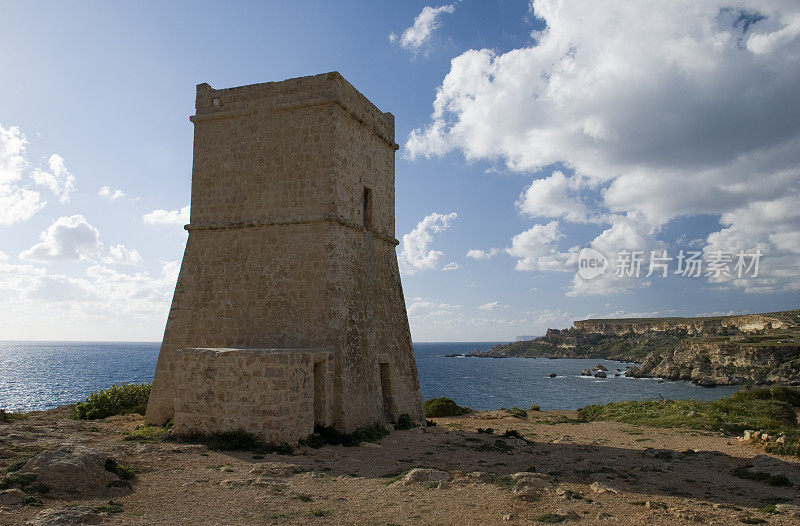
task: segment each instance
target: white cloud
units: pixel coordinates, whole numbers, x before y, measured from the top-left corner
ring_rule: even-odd
[[[442,214],[434,212],[422,219],[413,230],[403,236],[399,249],[398,260],[401,272],[408,275],[414,274],[420,271],[433,269],[439,266],[439,261],[445,253],[430,248],[433,241],[433,235],[446,230],[457,217],[457,213]]]
[[[103,246],[99,239],[99,231],[88,223],[83,215],[61,216],[45,231],[41,232],[40,236],[41,242],[20,254],[20,259],[44,261],[61,260],[92,260],[100,255]]]
[[[52,154],[48,161],[49,167],[49,171],[38,168],[32,172],[32,177],[36,184],[45,186],[58,198],[61,203],[68,203],[70,199],[70,195],[75,189],[75,176],[68,171],[64,163],[64,159],[59,154]]]
[[[770,249],[776,270],[769,275],[769,290],[795,290],[797,266],[785,255],[793,251],[795,220],[788,215],[778,216],[754,229],[736,218],[751,214],[756,203],[780,205],[785,194],[800,191],[800,3],[770,0],[731,4],[722,1],[657,3],[536,0],[532,5],[534,14],[546,23],[546,29],[534,33],[532,45],[500,54],[491,50],[470,50],[453,59],[435,99],[430,125],[410,133],[405,150],[407,157],[436,156],[458,149],[468,160],[501,160],[512,170],[538,172],[558,164],[575,174],[567,178],[561,171],[533,182],[518,202],[521,212],[534,217],[559,218],[574,222],[604,222],[612,224],[595,242],[601,244],[619,236],[645,236],[652,246],[655,233],[675,218],[704,214],[719,215],[724,228],[708,237],[708,244],[717,246],[720,240]],[[522,266],[542,267],[538,259],[523,261]],[[756,293],[752,284],[730,283]]]
[[[577,252],[560,253],[557,248],[557,242],[564,237],[560,231],[558,221],[552,221],[544,225],[538,224],[512,238],[511,247],[506,249],[507,254],[518,259],[515,268],[521,271],[551,270],[560,271],[574,271],[573,263]]]
[[[30,189],[19,183],[27,166],[25,158],[25,151],[27,140],[18,127],[5,128],[0,124],[0,225],[9,225],[27,220],[45,206],[46,202],[41,200],[39,192]]]
[[[7,258],[0,257],[0,311],[5,313],[0,319],[0,331],[15,338],[34,339],[42,334],[43,323],[47,325],[48,334],[65,339],[124,339],[140,341],[144,338],[157,338],[168,312],[179,266],[177,261],[163,262],[158,276],[151,276],[147,271],[131,274],[121,273],[102,265],[91,265],[83,275],[69,276],[48,273],[46,269],[26,264],[19,265],[8,263]]]
[[[478,306],[477,309],[484,311],[495,311],[507,309],[510,307],[502,304],[498,301],[494,301]]]
[[[417,52],[430,41],[432,35],[439,27],[441,22],[439,18],[442,14],[449,13],[453,13],[456,5],[450,4],[437,7],[425,6],[420,13],[415,19],[413,25],[404,30],[402,34],[399,38],[393,33],[388,36],[391,42],[399,42],[399,45],[405,49]]]
[[[458,270],[461,266],[456,262],[451,262],[444,266],[443,266],[441,270],[446,271]]]
[[[574,178],[568,178],[560,171],[554,171],[549,178],[534,180],[531,184],[523,193],[517,203],[518,208],[525,214],[532,217],[561,218],[574,222],[587,222],[590,214],[586,206],[576,194],[582,187],[581,182]]]
[[[497,248],[492,248],[486,251],[479,249],[472,249],[468,250],[466,256],[473,259],[480,260],[487,260],[492,258],[496,255],[502,251]]]
[[[138,266],[143,263],[143,259],[136,249],[129,249],[122,244],[119,244],[115,246],[110,246],[108,256],[102,257],[102,262],[106,264],[114,264],[121,265]]]
[[[118,189],[113,189],[107,185],[101,188],[98,192],[99,196],[107,198],[111,200],[115,200],[125,196],[126,194],[122,191]]]
[[[163,209],[155,210],[143,216],[143,222],[147,224],[178,225],[182,226],[189,223],[190,219],[190,206],[187,205],[179,210],[168,211]]]

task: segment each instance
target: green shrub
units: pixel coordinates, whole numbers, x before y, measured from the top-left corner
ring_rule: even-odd
[[[357,428],[353,433],[342,433],[331,426],[316,426],[314,434],[304,439],[303,443],[312,447],[320,447],[324,444],[337,445],[342,445],[346,447],[351,447],[356,446],[363,442],[374,442],[380,440],[390,433],[383,424],[377,423],[373,424],[364,426]]]
[[[25,419],[26,415],[19,413],[8,412],[4,409],[0,409],[0,423],[9,423],[14,420],[18,420]]]
[[[441,397],[439,398],[426,400],[423,405],[424,413],[426,418],[436,417],[459,416],[473,412],[470,408],[458,406],[453,400],[445,397]]]
[[[507,429],[504,433],[504,438],[515,438],[524,439],[520,433],[514,429]]]
[[[536,412],[540,411],[540,406],[536,404],[532,404],[530,407],[530,410]]]
[[[521,419],[526,419],[527,417],[527,412],[515,406],[514,406],[506,411],[513,417]]]
[[[293,455],[294,451],[291,445],[287,443],[273,444],[264,443],[255,435],[240,429],[240,430],[208,434],[175,435],[171,433],[167,434],[167,439],[174,442],[200,444],[207,446],[210,450],[223,451],[244,451],[261,454]]]
[[[395,426],[395,430],[407,430],[413,428],[415,426],[411,418],[407,413],[402,413],[399,417]]]
[[[122,505],[113,501],[109,501],[108,504],[101,505],[94,508],[97,512],[102,512],[114,514],[118,513],[122,513],[124,511]]]
[[[657,427],[679,427],[719,431],[731,435],[741,434],[746,429],[761,430],[774,435],[784,435],[785,444],[772,443],[766,444],[766,450],[771,453],[800,456],[800,428],[797,423],[795,409],[800,403],[800,390],[786,387],[768,387],[737,392],[729,397],[710,402],[693,400],[630,401],[588,406],[578,411],[578,417],[590,421],[611,420],[630,424]]]
[[[0,490],[15,487],[21,487],[23,488],[35,482],[37,476],[32,473],[22,473],[22,474],[14,472],[6,475],[0,482]]]
[[[128,481],[132,480],[135,476],[135,471],[130,467],[126,465],[117,463],[113,458],[107,458],[105,465],[105,469],[110,472],[116,474],[119,478],[123,480]]]
[[[133,430],[128,432],[124,432],[123,440],[128,441],[155,442],[162,441],[167,438],[172,427],[169,423],[164,426],[156,426],[148,424],[139,425]]]
[[[10,473],[19,471],[23,467],[26,462],[36,455],[29,454],[16,459],[5,469],[6,473]]]
[[[123,384],[114,385],[108,389],[92,393],[85,401],[77,404],[75,408],[75,416],[79,419],[100,419],[115,415],[137,413],[144,415],[146,408],[152,384]]]

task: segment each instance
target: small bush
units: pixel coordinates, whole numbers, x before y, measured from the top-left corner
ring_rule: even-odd
[[[504,438],[518,438],[524,440],[524,439],[521,434],[517,431],[513,429],[507,429],[504,433]]]
[[[415,427],[413,422],[411,418],[407,413],[402,413],[399,417],[396,424],[394,426],[396,430],[407,430]]]
[[[540,411],[540,406],[536,404],[532,404],[530,407],[530,410],[536,412]]]
[[[245,451],[260,454],[294,455],[294,451],[291,445],[287,443],[273,444],[264,443],[256,435],[240,430],[219,433],[207,434],[175,435],[170,432],[167,436],[168,440],[180,443],[202,444],[215,451]]]
[[[500,488],[506,490],[510,490],[516,485],[516,481],[509,475],[504,475],[495,479],[494,484]]]
[[[122,505],[113,501],[110,501],[106,504],[95,507],[96,512],[104,512],[113,514],[120,513],[124,512]]]
[[[424,413],[426,418],[436,417],[459,416],[473,412],[470,408],[458,406],[453,400],[445,397],[441,397],[439,398],[426,400],[423,405]]]
[[[9,423],[14,420],[20,420],[25,418],[25,415],[18,413],[8,412],[4,409],[0,409],[0,423]]]
[[[126,465],[117,463],[113,458],[107,458],[105,465],[105,469],[110,472],[116,474],[119,478],[123,480],[128,481],[132,480],[135,476],[135,471],[130,467]]]
[[[31,473],[24,473],[20,474],[15,472],[7,475],[0,481],[0,490],[15,487],[19,487],[23,488],[33,483],[37,478],[35,474]]]
[[[123,440],[128,441],[155,442],[162,441],[167,438],[172,427],[172,425],[168,424],[164,426],[157,426],[146,424],[142,425],[138,425],[134,430],[124,433]]]
[[[506,411],[513,417],[521,419],[527,419],[527,412],[515,406],[514,406]]]
[[[305,444],[310,445],[311,443],[318,444],[342,445],[346,447],[351,447],[356,446],[363,442],[374,442],[380,440],[390,433],[381,423],[375,423],[373,424],[364,426],[357,428],[353,433],[342,433],[331,426],[316,426],[314,435],[305,439]]]
[[[6,473],[10,473],[19,471],[23,467],[26,462],[36,455],[26,455],[17,459],[10,464],[6,469]]]
[[[75,408],[75,416],[79,419],[100,419],[115,415],[137,413],[144,415],[151,390],[152,384],[122,384],[113,386],[108,389],[92,393],[85,401],[77,404]]]

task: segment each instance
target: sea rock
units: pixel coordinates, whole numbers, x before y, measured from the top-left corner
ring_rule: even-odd
[[[608,369],[601,364],[597,364],[593,369],[595,371],[607,371]]]
[[[82,505],[73,507],[57,508],[46,509],[37,514],[32,520],[26,523],[32,526],[58,526],[94,524],[100,524],[104,521],[104,517],[93,508],[89,506]]]
[[[555,373],[550,373],[549,377],[552,378],[556,378],[557,376],[557,374]]]
[[[599,371],[593,375],[596,378],[607,378],[607,374],[606,373],[602,371]]]
[[[414,468],[403,477],[400,482],[404,485],[408,485],[418,483],[428,483],[432,482],[439,483],[440,485],[448,483],[450,481],[451,477],[449,473],[441,470],[426,468]]]
[[[122,482],[120,478],[106,468],[109,459],[109,455],[88,447],[79,446],[61,448],[57,450],[41,452],[26,462],[19,471],[20,474],[30,473],[36,476],[36,483],[46,485],[53,493],[64,493],[88,495],[98,495],[106,492],[108,487]]]
[[[586,369],[581,372],[582,377],[583,376],[592,376],[592,371],[588,369]]]
[[[0,492],[0,505],[7,506],[15,506],[20,505],[25,503],[28,497],[24,492],[15,488],[5,490]]]

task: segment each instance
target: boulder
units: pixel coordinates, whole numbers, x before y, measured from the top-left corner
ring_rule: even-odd
[[[520,472],[512,475],[512,479],[516,482],[513,492],[514,496],[525,501],[531,501],[538,500],[546,493],[553,490],[552,478],[548,475],[534,472]]]
[[[583,376],[592,376],[592,371],[588,369],[586,369],[581,372],[582,377]]]
[[[596,493],[600,494],[607,493],[619,494],[619,490],[605,484],[596,481],[590,485],[590,489]]]
[[[594,374],[595,379],[596,378],[607,378],[607,374],[606,373],[602,371],[599,371]]]
[[[88,495],[97,495],[106,492],[109,486],[126,484],[116,474],[107,469],[110,464],[113,468],[117,465],[113,460],[109,462],[110,458],[108,454],[82,446],[62,447],[58,450],[41,452],[26,462],[19,471],[20,475],[29,473],[35,475],[37,484],[44,485],[55,493],[64,493]]]
[[[418,483],[434,483],[445,484],[449,482],[451,478],[450,474],[448,472],[440,470],[427,468],[414,468],[403,477],[400,482],[404,485],[408,485]]]
[[[104,521],[104,517],[93,508],[89,506],[82,505],[68,508],[53,508],[44,510],[37,514],[28,524],[32,526],[63,526],[70,525],[99,524]]]
[[[557,376],[557,374],[555,373],[550,373],[549,377],[552,378],[556,378]]]
[[[593,369],[595,371],[607,371],[608,369],[601,364],[597,364]]]
[[[749,441],[753,440],[757,432],[758,431],[752,430],[745,430],[741,439],[745,441]]]
[[[800,467],[795,463],[783,461],[777,458],[766,455],[756,455],[752,460],[748,471],[754,474],[763,474],[772,477],[782,477],[786,479],[794,485],[800,485]]]
[[[28,497],[24,492],[18,489],[15,488],[1,491],[0,492],[0,505],[5,506],[15,506],[20,505],[25,503]]]

